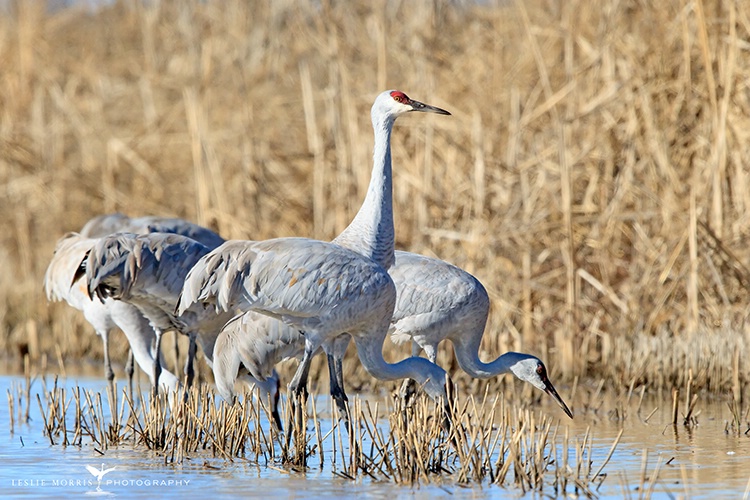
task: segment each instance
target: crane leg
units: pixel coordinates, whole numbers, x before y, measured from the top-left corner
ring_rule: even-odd
[[[343,361],[342,357],[337,357],[336,360],[336,369],[339,386],[341,387],[343,393],[344,390],[343,369]],[[344,395],[345,399],[348,401],[345,394]]]
[[[179,361],[179,342],[178,344],[179,337],[179,333],[175,329],[174,334],[174,357],[175,373],[178,373],[180,364]]]
[[[342,370],[342,364],[340,359],[335,358],[333,354],[327,354],[327,358],[329,370],[330,388],[331,395],[335,402],[342,420],[348,432],[350,432],[350,425],[348,399],[344,389]]]
[[[278,408],[277,402],[273,402],[271,405],[272,410],[271,411],[273,423],[278,431],[281,432],[283,431],[282,423]]]
[[[288,397],[291,398],[293,414],[297,423],[301,426],[302,420],[302,408],[306,405],[307,393],[307,381],[314,350],[310,343],[306,342],[304,354],[292,380],[288,386]],[[290,420],[287,426],[288,438],[294,428]]]
[[[133,379],[135,368],[135,360],[133,350],[129,348],[128,360],[125,369],[126,374],[128,378],[129,389],[129,393],[131,400],[133,396]]]
[[[158,396],[159,384],[159,379],[161,372],[161,352],[160,348],[161,342],[162,332],[159,328],[154,328],[156,334],[154,352],[153,382],[154,396]]]
[[[194,360],[197,348],[195,334],[190,334],[189,339],[189,347],[185,366],[186,382],[186,388],[182,399],[187,403],[189,392],[192,387],[194,379]],[[174,335],[178,335],[176,331]]]
[[[108,332],[105,331],[100,334],[102,338],[103,344],[104,367],[105,377],[108,383],[109,388],[113,396],[115,394],[114,381],[114,373],[111,364],[109,353]]]

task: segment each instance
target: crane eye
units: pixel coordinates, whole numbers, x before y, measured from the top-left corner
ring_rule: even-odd
[[[402,103],[406,103],[409,101],[407,97],[403,92],[399,91],[394,91],[391,93],[391,97],[397,102]]]
[[[542,375],[544,372],[544,367],[542,365],[538,365],[536,370],[539,375]]]

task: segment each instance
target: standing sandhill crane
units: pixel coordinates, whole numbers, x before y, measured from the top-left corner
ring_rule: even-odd
[[[188,355],[188,384],[192,384],[191,360],[195,347],[195,331],[188,332],[184,321],[178,322],[173,313],[175,305],[185,277],[191,266],[210,250],[204,245],[184,236],[168,233],[150,233],[143,235],[128,233],[117,233],[100,239],[86,256],[85,264],[88,293],[102,300],[109,297],[129,303],[138,308],[151,324],[156,334],[155,351],[157,355],[153,367],[154,379],[158,378],[161,368],[159,360],[161,339],[165,330],[176,329],[190,336],[190,351]],[[197,322],[197,310],[186,315],[187,321]],[[216,315],[210,313],[210,319],[216,319]],[[224,324],[231,317],[224,317]]]
[[[367,372],[381,380],[411,378],[421,384],[429,395],[435,398],[445,398],[450,380],[443,369],[423,358],[408,358],[392,365],[383,358],[382,349],[396,300],[396,291],[392,280],[383,267],[357,253],[334,244],[303,238],[279,238],[265,241],[228,241],[198,261],[189,272],[184,285],[177,311],[179,315],[199,303],[211,304],[219,311],[254,311],[275,317],[301,331],[306,339],[303,360],[290,384],[291,388],[305,388],[299,381],[307,378],[305,359],[310,359],[320,346],[347,332],[354,340],[359,358]]]
[[[132,304],[137,307],[148,320],[156,333],[156,360],[160,351],[160,339],[164,330],[175,329],[191,338],[186,367],[187,387],[191,387],[194,375],[193,364],[196,348],[196,342],[200,343],[208,364],[212,365],[215,339],[223,325],[232,318],[232,314],[227,312],[219,313],[198,303],[177,316],[175,311],[184,280],[190,268],[203,256],[209,252],[209,248],[196,241],[182,235],[167,233],[151,233],[140,235],[129,233],[118,233],[100,239],[87,255],[85,264],[88,293],[102,299],[112,298]],[[253,380],[247,376],[247,382],[255,385],[274,402],[278,394],[278,378],[270,377],[263,380]],[[153,365],[154,378],[158,377],[161,370],[160,362],[155,361]],[[274,419],[279,422],[278,413],[273,413]],[[276,405],[268,405],[274,409]]]
[[[446,339],[452,342],[459,366],[472,377],[485,379],[509,372],[549,394],[571,419],[572,414],[549,380],[546,368],[540,359],[528,354],[509,352],[488,363],[481,362],[478,354],[489,312],[490,302],[487,292],[479,280],[469,273],[442,260],[408,252],[396,251],[395,264],[389,271],[397,289],[397,301],[390,329],[391,339],[397,343],[412,341],[412,355],[417,356],[422,348],[432,362],[436,361],[438,344]]]
[[[181,234],[201,243],[211,249],[217,247],[225,241],[219,234],[207,228],[180,218],[156,216],[144,216],[132,218],[121,213],[114,213],[96,216],[89,220],[81,230],[81,234],[90,238],[101,237],[120,232],[143,234],[155,232]],[[129,354],[127,369],[132,384],[133,362],[133,354],[132,349]],[[177,366],[179,357],[178,336],[174,335],[175,366]],[[147,371],[151,373],[153,364],[149,363]]]
[[[103,301],[93,300],[89,297],[84,276],[75,277],[81,262],[90,249],[95,245],[97,240],[84,237],[77,233],[68,233],[57,242],[53,257],[45,273],[44,284],[48,300],[53,301],[64,300],[71,306],[83,312],[85,318],[102,338],[104,349],[105,376],[112,391],[114,376],[109,355],[109,332],[116,326],[122,330],[129,342],[131,354],[142,368],[153,366],[154,360],[151,350],[151,344],[154,337],[154,332],[149,323],[135,307],[129,304],[109,299]],[[163,371],[159,378],[153,378],[153,370],[148,370],[153,385],[161,385],[170,392],[178,387],[178,378],[168,371]],[[130,387],[132,393],[132,361],[129,365]]]
[[[375,137],[371,178],[364,202],[352,222],[332,243],[355,251],[388,269],[393,264],[394,242],[395,236],[392,205],[392,173],[390,137],[396,118],[408,112],[425,112],[449,115],[445,110],[411,99],[401,91],[389,90],[378,95],[371,109],[371,116]],[[275,325],[273,320],[254,313],[230,326],[229,330],[267,331],[270,341],[258,345],[269,360],[291,355],[283,340],[295,338],[297,334],[287,330],[281,325]],[[322,347],[328,357],[331,388],[331,393],[343,416],[347,415],[346,398],[341,373],[336,376],[336,363],[339,367],[349,342],[348,335],[338,339],[331,338],[322,343]],[[228,368],[242,365],[242,356],[247,357],[246,370],[256,374],[268,373],[273,364],[262,363],[263,358],[249,349],[240,348],[235,353],[222,353],[227,361],[227,372],[219,374],[215,373],[215,378],[229,377],[221,383],[224,388],[230,388],[237,372]],[[289,390],[293,393],[300,393],[305,386],[311,357],[304,356]],[[251,341],[263,335],[250,333]],[[258,363],[264,365],[264,369],[259,369]],[[240,342],[234,342],[235,346],[241,346]]]
[[[455,343],[460,366],[472,376],[486,378],[510,371],[519,378],[549,393],[570,417],[569,410],[547,378],[546,367],[534,356],[517,353],[507,353],[486,366],[479,360],[478,351],[489,310],[489,300],[482,284],[468,273],[443,261],[405,252],[396,252],[395,267],[390,267],[394,255],[391,174],[390,135],[394,120],[408,109],[448,114],[442,110],[413,101],[399,91],[387,91],[378,96],[371,112],[375,133],[374,166],[366,199],[352,223],[334,242],[370,257],[389,269],[397,288],[398,298],[391,329],[394,340],[412,338],[414,343],[413,356],[419,355],[419,347],[423,347],[431,361],[435,362],[437,344],[447,337]],[[275,364],[289,357],[297,357],[303,352],[300,348],[303,338],[298,332],[261,315],[250,312],[247,316],[227,324],[217,341],[215,356],[223,358],[222,365],[215,364],[214,373],[217,386],[229,391],[240,368],[258,378],[267,376]],[[343,388],[342,359],[350,338],[341,336],[324,347],[328,355],[331,390],[341,411],[346,398]],[[226,370],[217,372],[219,366]]]
[[[549,381],[546,368],[542,361],[530,354],[508,352],[489,363],[484,363],[479,359],[478,352],[488,316],[490,303],[487,293],[481,282],[469,273],[442,260],[402,251],[395,251],[395,264],[388,271],[396,286],[397,300],[389,331],[394,342],[399,343],[411,340],[413,344],[412,355],[417,357],[421,349],[425,350],[429,360],[435,363],[438,343],[447,339],[453,343],[456,357],[461,368],[473,377],[484,379],[503,374],[510,373],[549,394],[571,419],[572,413]],[[304,336],[293,328],[277,324],[274,329],[259,329],[256,313],[247,313],[225,325],[216,342],[215,356],[223,359],[222,363],[213,365],[217,387],[232,386],[239,367],[260,379],[270,375],[274,366],[285,359],[302,356]],[[342,383],[341,356],[332,361],[329,357],[329,368],[333,367],[330,376]],[[217,374],[217,366],[223,366],[227,371]],[[245,318],[252,314],[256,318]]]

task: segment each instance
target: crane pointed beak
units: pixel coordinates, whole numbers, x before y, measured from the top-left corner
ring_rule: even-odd
[[[433,106],[414,100],[410,99],[408,103],[412,108],[410,111],[426,112],[430,113],[434,113],[444,115],[451,115],[451,113],[443,109]]]
[[[544,381],[545,386],[544,391],[552,397],[558,404],[566,414],[569,418],[573,419],[573,414],[561,397],[559,395],[549,380]]]

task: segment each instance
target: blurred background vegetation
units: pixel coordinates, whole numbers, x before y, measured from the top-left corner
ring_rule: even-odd
[[[17,1],[9,3],[0,20],[0,343],[7,360],[101,360],[101,344],[81,315],[64,304],[48,304],[42,290],[43,274],[57,239],[98,214],[120,211],[132,216],[153,214],[183,217],[218,230],[225,238],[261,239],[292,235],[331,239],[348,224],[362,201],[371,172],[372,135],[368,109],[379,91],[396,87],[416,99],[450,110],[454,116],[408,116],[399,120],[393,134],[394,194],[397,247],[445,259],[475,274],[487,287],[493,304],[481,355],[488,360],[508,350],[530,351],[545,360],[555,382],[602,379],[615,384],[671,387],[692,377],[694,386],[737,394],[750,378],[748,312],[750,195],[750,9],[740,1],[694,0],[643,2],[634,0],[477,2],[403,1],[122,1],[92,9],[48,9],[43,1]],[[351,347],[345,367],[355,388],[373,383],[357,362]],[[475,382],[458,373],[448,345],[437,360],[478,391],[499,381]],[[387,358],[398,359],[409,351],[386,345]],[[124,363],[125,347],[114,341],[113,358]]]

